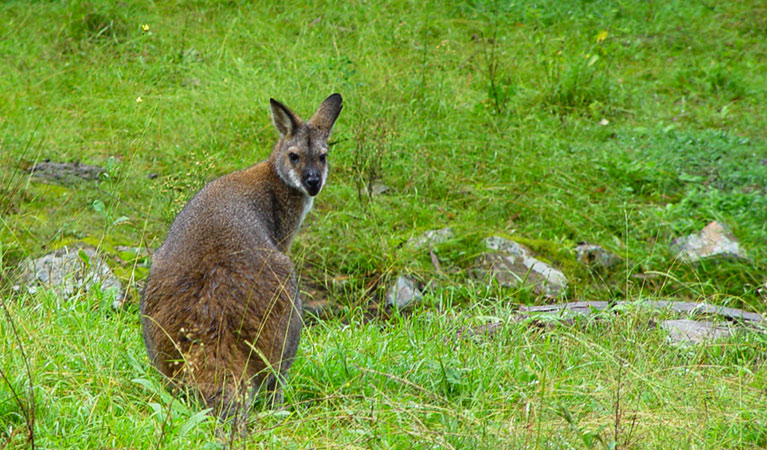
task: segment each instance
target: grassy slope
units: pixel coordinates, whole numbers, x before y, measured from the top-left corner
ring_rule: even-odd
[[[6,275],[22,257],[78,240],[97,244],[113,255],[118,245],[157,247],[176,211],[207,180],[266,157],[274,137],[266,100],[272,95],[306,115],[330,92],[342,92],[345,106],[334,135],[331,179],[294,248],[296,259],[309,262],[305,275],[327,286],[334,301],[348,308],[349,327],[330,321],[306,331],[288,394],[292,413],[265,415],[253,426],[252,446],[318,446],[352,442],[359,447],[408,447],[413,441],[444,447],[509,447],[541,444],[587,446],[594,431],[607,440],[614,438],[615,402],[620,388],[625,440],[631,415],[637,416],[633,445],[655,448],[673,440],[691,448],[767,445],[761,395],[765,385],[762,337],[741,337],[700,349],[667,349],[660,331],[643,331],[648,319],[635,312],[601,325],[561,326],[543,333],[510,323],[497,339],[453,343],[442,339],[466,324],[507,316],[513,303],[539,301],[524,292],[488,290],[464,279],[485,235],[499,232],[520,236],[573,279],[567,296],[579,299],[661,296],[733,304],[764,312],[763,275],[767,253],[767,152],[766,137],[767,10],[754,0],[717,6],[679,2],[547,2],[534,5],[473,2],[465,4],[328,2],[316,5],[255,7],[244,2],[171,2],[131,5],[96,2],[4,3],[0,8],[0,149],[0,251]],[[66,300],[50,295],[10,296],[7,281],[3,292],[30,356],[37,386],[39,443],[49,448],[147,447],[149,441],[173,448],[210,440],[215,425],[206,419],[195,427],[197,406],[172,402],[173,418],[164,422],[169,398],[144,358],[135,306],[110,314],[98,293]],[[440,278],[443,287],[428,295],[425,309],[382,326],[361,324],[354,308],[376,299],[363,296],[365,288],[405,270],[425,280]],[[728,263],[690,268],[674,260],[667,246],[672,237],[695,231],[714,218],[728,223],[754,260],[751,264]],[[54,186],[30,181],[20,169],[42,158],[108,166],[110,175],[96,185]],[[573,263],[572,244],[582,240],[603,244],[626,259],[616,272],[593,277]],[[445,225],[455,228],[458,238],[435,249],[446,276],[435,273],[427,256],[401,244],[415,234]],[[5,371],[18,389],[26,380],[7,320],[1,329]],[[6,385],[2,385],[0,415],[7,429],[24,429]],[[112,262],[125,279],[142,278],[146,270],[124,255]],[[358,192],[374,176],[393,188],[390,193],[370,199]],[[641,284],[629,276],[643,271],[664,273],[656,283]],[[6,431],[16,446],[24,435]]]

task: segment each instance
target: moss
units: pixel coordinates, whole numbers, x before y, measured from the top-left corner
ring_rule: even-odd
[[[515,235],[501,233],[497,235],[514,241],[527,247],[534,252],[536,259],[556,267],[563,271],[567,275],[575,275],[583,273],[583,266],[577,262],[574,250],[575,244],[570,241],[556,242],[543,239],[533,239]]]
[[[42,197],[53,198],[58,198],[71,195],[72,191],[67,187],[54,184],[44,183],[29,183],[27,190],[33,199]]]

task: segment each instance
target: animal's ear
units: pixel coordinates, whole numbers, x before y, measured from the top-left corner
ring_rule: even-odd
[[[282,137],[284,137],[292,135],[302,123],[300,118],[299,118],[283,104],[271,98],[270,101],[273,122]]]
[[[342,98],[340,94],[334,93],[325,99],[317,111],[308,122],[317,128],[327,132],[329,134],[342,108]]]

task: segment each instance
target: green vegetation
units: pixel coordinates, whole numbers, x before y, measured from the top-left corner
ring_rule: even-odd
[[[0,7],[0,291],[5,309],[0,320],[0,449],[27,446],[30,375],[34,395],[35,443],[38,448],[666,448],[742,448],[767,446],[765,335],[743,334],[700,347],[672,347],[641,308],[548,327],[508,320],[517,304],[548,302],[527,292],[481,285],[466,276],[489,234],[517,236],[569,277],[568,300],[667,298],[710,302],[766,313],[767,198],[767,10],[761,2],[617,2],[601,1],[337,2],[254,5],[245,1],[126,2],[95,1],[3,2]],[[146,277],[148,258],[123,247],[157,248],[175,214],[204,182],[266,158],[276,137],[269,115],[268,98],[274,97],[306,115],[331,92],[341,92],[345,106],[332,137],[330,178],[293,247],[304,277],[326,292],[339,314],[306,329],[286,392],[287,409],[271,413],[258,403],[247,434],[234,439],[191,398],[170,395],[148,363],[141,338],[135,286],[124,309],[111,312],[106,295],[94,290],[65,299],[45,290],[32,294],[12,290],[20,260],[81,241],[101,248],[126,284]],[[668,246],[674,237],[695,232],[714,219],[729,224],[752,260],[691,266],[675,259]],[[438,284],[412,313],[368,322],[388,283],[402,271]],[[107,169],[99,181],[53,185],[32,178],[25,170],[42,160],[96,164]],[[601,244],[624,259],[612,270],[592,274],[576,262],[573,247],[579,241]],[[441,268],[436,270],[428,253],[402,244],[426,231],[451,226],[457,237],[433,249]],[[498,319],[505,323],[493,337],[455,338],[461,329]],[[368,193],[373,181],[391,188],[382,196]]]

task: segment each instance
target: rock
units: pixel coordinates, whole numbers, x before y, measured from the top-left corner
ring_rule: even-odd
[[[544,330],[552,328],[554,324],[574,324],[576,316],[591,316],[599,312],[610,309],[611,315],[620,313],[628,307],[636,307],[659,311],[671,311],[691,315],[715,315],[721,318],[711,321],[684,319],[663,321],[658,325],[652,318],[648,323],[654,328],[660,327],[668,332],[671,342],[683,344],[699,344],[730,336],[737,332],[767,333],[767,321],[759,314],[732,308],[704,303],[665,301],[619,301],[615,302],[593,301],[571,302],[545,305],[521,306],[516,313],[504,321],[496,321],[473,327],[463,327],[456,334],[456,339],[482,335],[490,337],[506,323],[526,323]],[[602,314],[602,318],[608,317]]]
[[[455,339],[464,339],[476,336],[481,336],[492,337],[503,327],[504,323],[499,321],[496,321],[472,327],[463,327],[455,333]]]
[[[203,84],[202,83],[200,79],[195,77],[191,77],[183,80],[182,83],[183,86],[193,88],[199,87]]]
[[[390,189],[387,185],[382,182],[378,181],[374,181],[370,186],[370,194],[374,196],[383,194],[389,191]]]
[[[672,248],[678,257],[694,262],[707,258],[716,257],[720,257],[742,259],[747,259],[745,254],[740,247],[736,239],[728,228],[724,225],[716,221],[712,221],[698,233],[675,239],[672,243]]]
[[[38,162],[28,170],[32,177],[39,178],[53,183],[62,184],[71,184],[81,180],[94,181],[99,180],[102,174],[106,173],[106,169],[98,166],[83,164],[78,162],[70,163],[61,163],[46,161]]]
[[[702,314],[719,316],[730,320],[741,321],[753,326],[767,327],[767,321],[758,313],[744,311],[740,309],[702,303],[659,300],[645,300],[640,302],[630,301],[618,301],[614,302],[600,301],[591,301],[571,302],[555,304],[530,306],[520,306],[519,313],[555,313],[559,314],[565,311],[581,315],[585,315],[612,307],[625,307],[634,305],[644,308],[661,311],[668,310],[679,313],[695,315]]]
[[[479,256],[477,266],[474,270],[474,275],[488,280],[493,279],[500,285],[506,287],[516,287],[522,283],[532,287],[535,293],[554,298],[559,297],[567,287],[567,280],[563,273],[547,264],[540,261],[532,256],[532,252],[524,246],[508,239],[493,236],[485,240],[486,247],[494,252],[485,253]]]
[[[717,325],[713,322],[707,321],[698,321],[687,319],[681,319],[677,320],[665,320],[660,323],[660,327],[668,332],[670,340],[675,343],[686,344],[700,344],[729,336],[733,334],[733,329],[729,327]]]
[[[419,289],[418,289],[415,281],[405,276],[399,275],[395,282],[390,288],[387,293],[385,303],[388,306],[398,309],[404,309],[416,302],[422,300],[423,296]]]
[[[103,292],[112,292],[114,296],[112,307],[118,309],[123,305],[124,293],[122,285],[105,262],[101,258],[93,248],[64,247],[37,259],[27,259],[22,264],[21,279],[29,293],[35,293],[39,286],[48,287],[53,289],[63,296],[70,296],[81,289],[88,291],[94,284],[99,283]],[[15,286],[16,290],[20,290],[20,286]]]
[[[585,301],[583,302],[571,302],[545,305],[521,306],[518,311],[521,313],[555,313],[560,314],[564,311],[579,315],[586,315],[591,314],[595,311],[605,310],[610,304],[606,301]]]
[[[428,231],[417,237],[411,238],[408,242],[408,244],[416,248],[427,247],[432,248],[451,239],[454,235],[453,230],[449,227]]]
[[[575,249],[578,261],[591,268],[603,268],[607,269],[617,264],[621,260],[616,255],[597,245],[583,243],[578,245]]]

